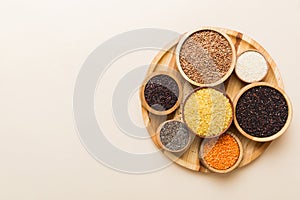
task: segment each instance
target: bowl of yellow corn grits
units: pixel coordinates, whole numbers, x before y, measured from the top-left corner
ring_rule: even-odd
[[[216,137],[227,131],[231,124],[233,120],[233,105],[231,100],[228,95],[224,94],[226,93],[214,87],[199,87],[191,92],[184,101],[183,106],[183,119],[187,126],[192,132],[200,137],[205,138],[209,138]]]

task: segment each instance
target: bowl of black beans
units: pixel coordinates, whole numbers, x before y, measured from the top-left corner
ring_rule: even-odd
[[[248,85],[241,89],[236,98],[234,102],[234,122],[238,130],[246,137],[252,140],[260,142],[266,142],[271,141],[277,138],[283,134],[287,129],[291,121],[292,115],[292,107],[289,99],[282,89],[275,87],[268,83],[262,82],[256,82]]]
[[[180,104],[182,95],[182,88],[180,80],[175,73],[169,72],[162,71],[156,72],[151,74],[151,76],[147,77],[142,85],[141,90],[141,94],[142,106],[147,110],[152,113],[156,115],[167,115],[173,112],[177,109]]]

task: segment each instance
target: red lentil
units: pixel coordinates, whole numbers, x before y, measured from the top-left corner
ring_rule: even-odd
[[[203,157],[207,164],[211,167],[218,170],[224,170],[228,169],[234,165],[237,161],[239,157],[240,153],[239,145],[238,144],[234,137],[226,133],[217,138],[210,139],[206,141],[205,142],[203,149]]]

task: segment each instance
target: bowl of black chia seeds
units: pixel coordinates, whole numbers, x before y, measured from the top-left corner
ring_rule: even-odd
[[[167,115],[171,113],[177,109],[180,104],[181,100],[182,92],[182,88],[181,83],[176,74],[171,72],[166,72],[162,71],[160,72],[156,72],[151,74],[151,76],[147,77],[144,82],[141,88],[141,98],[143,107],[153,114],[160,115]]]
[[[260,142],[264,142],[271,141],[277,138],[283,134],[289,126],[292,116],[292,107],[289,99],[282,89],[273,86],[268,83],[262,82],[256,82],[258,83],[253,83],[242,88],[240,92],[237,96],[234,103],[235,110],[234,111],[234,122],[237,128],[243,135],[252,140]]]
[[[214,86],[218,85],[224,82],[232,73],[234,69],[236,61],[236,51],[233,42],[227,34],[213,28],[204,28],[186,33],[180,40],[176,48],[176,62],[178,69],[183,77],[189,82],[194,85],[203,87]]]
[[[158,127],[156,135],[157,141],[160,146],[164,149],[170,152],[176,153],[185,151],[189,145],[192,139],[191,134],[186,126],[182,121],[176,120],[169,120],[164,122]]]

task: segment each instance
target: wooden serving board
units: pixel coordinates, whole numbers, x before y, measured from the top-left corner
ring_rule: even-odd
[[[252,49],[259,51],[265,58],[269,66],[269,71],[266,77],[262,81],[266,82],[283,89],[283,83],[278,69],[274,61],[263,47],[251,38],[239,32],[227,29],[217,28],[219,30],[224,32],[229,35],[235,46],[238,56],[243,52],[247,50]],[[198,155],[201,142],[202,139],[196,136],[188,150],[182,155],[178,156],[162,149],[163,154],[179,165],[188,169],[205,173],[209,172],[205,167],[200,164]],[[232,122],[232,124],[229,130],[239,137],[243,146],[243,159],[240,164],[239,168],[247,165],[256,159],[267,149],[271,142],[266,142],[264,143],[252,141],[240,134]],[[155,57],[150,66],[146,75],[146,77],[157,71],[177,70],[175,55],[176,46],[180,38],[172,44],[171,44],[167,51],[163,50]],[[177,118],[181,118],[182,103],[181,106],[175,111],[167,116],[157,116],[150,113],[144,108],[142,106],[142,114],[147,130],[156,146],[161,149],[156,140],[155,134],[158,127],[161,123],[169,119]],[[238,79],[234,72],[224,83],[223,88],[225,87],[226,92],[232,100],[233,100],[241,88],[247,84]],[[185,79],[182,84],[183,86],[183,101],[186,95],[194,88]]]

